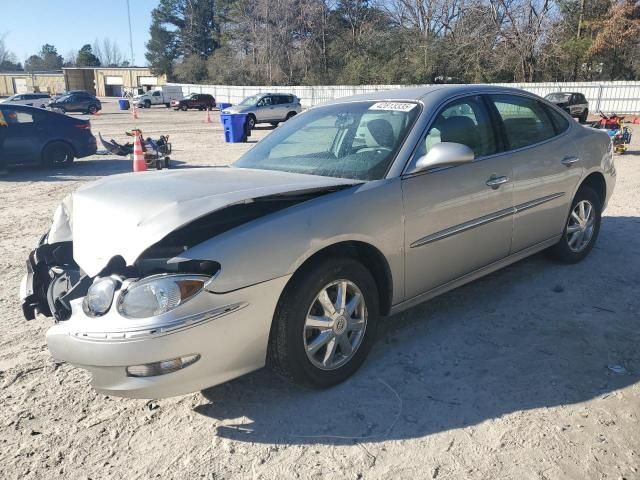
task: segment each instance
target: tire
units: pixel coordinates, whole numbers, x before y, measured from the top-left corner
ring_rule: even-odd
[[[267,355],[267,362],[277,373],[295,382],[318,388],[326,388],[344,381],[356,371],[364,361],[375,340],[379,316],[379,304],[376,284],[370,272],[359,262],[349,257],[337,257],[311,263],[295,274],[283,292],[276,309],[271,330]],[[353,314],[334,312],[327,324],[322,319],[322,328],[307,325],[307,314],[316,315],[318,320],[327,311],[318,298],[322,292],[326,292],[333,308],[337,300],[339,285],[347,285],[346,304],[347,308],[358,292],[361,300]],[[315,341],[319,346],[315,352],[307,354],[307,349],[313,347]],[[353,350],[348,354],[343,342],[348,342]],[[329,347],[333,347],[333,355],[327,360]]]
[[[166,103],[164,104],[166,108],[170,108],[170,104],[168,103]]]
[[[87,111],[88,113],[92,115],[96,113],[98,110],[96,105],[89,105]]]
[[[156,160],[156,169],[158,170],[162,170],[163,168],[163,161],[161,159],[157,159],[159,160]]]
[[[271,124],[273,127],[277,127],[278,126],[280,122],[271,122]]]
[[[69,144],[62,142],[52,142],[45,147],[42,153],[42,164],[47,167],[60,166],[66,167],[72,163],[74,158],[74,152]]]
[[[249,129],[253,129],[256,126],[257,122],[256,118],[253,114],[249,114],[248,117],[248,125]]]
[[[169,169],[171,165],[170,161],[170,157],[169,156],[165,156],[167,157],[164,157],[164,168]]]
[[[288,120],[295,116],[296,114],[296,112],[289,112],[286,117],[286,120]]]
[[[585,109],[581,115],[579,117],[579,123],[584,124],[587,122],[588,114],[588,109]]]
[[[549,250],[552,257],[561,262],[571,264],[579,262],[587,256],[596,242],[600,228],[603,199],[591,188],[583,185],[578,191],[571,205],[571,209],[560,241]],[[585,207],[583,216],[580,213],[580,204]],[[584,222],[581,216],[588,217]],[[589,205],[591,212],[586,211]],[[579,237],[582,232],[582,238]]]
[[[187,105],[184,105],[180,106],[180,108],[182,111],[186,111],[188,110],[188,106]]]
[[[148,108],[147,109],[151,108],[151,104],[150,100],[145,100],[144,104],[144,108]]]

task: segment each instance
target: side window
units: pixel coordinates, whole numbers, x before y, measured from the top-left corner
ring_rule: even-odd
[[[495,138],[489,115],[479,95],[456,100],[446,106],[437,116],[433,124],[420,144],[416,159],[423,156],[436,144],[442,142],[450,142],[464,144],[473,150],[476,157],[481,157],[493,154],[497,151]]]
[[[153,96],[158,97],[160,96],[160,92],[155,92],[154,91]]]
[[[555,135],[554,127],[542,104],[534,99],[512,95],[490,95],[492,100],[503,122],[506,139],[510,149],[518,149],[550,139]]]
[[[19,124],[29,124],[34,123],[34,119],[33,114],[19,111],[8,110],[10,111],[4,111],[4,117],[6,122],[9,126]]]
[[[569,126],[569,121],[561,114],[554,109],[543,104],[543,107],[552,120],[555,128],[556,133],[560,134],[566,130]]]

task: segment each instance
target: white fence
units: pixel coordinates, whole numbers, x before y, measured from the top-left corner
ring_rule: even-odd
[[[185,95],[192,93],[208,93],[213,95],[217,102],[239,103],[242,99],[254,94],[271,92],[275,93],[282,92],[291,93],[299,97],[304,107],[310,107],[334,99],[347,96],[375,91],[404,88],[409,85],[313,86],[244,86],[177,84],[169,84],[181,86]],[[612,82],[540,83],[492,84],[519,88],[543,96],[554,91],[577,92],[583,93],[590,103],[590,111],[595,113],[599,110],[608,113],[615,112],[621,114],[640,113],[640,81],[616,81]]]

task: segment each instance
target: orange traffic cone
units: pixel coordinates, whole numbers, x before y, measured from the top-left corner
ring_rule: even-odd
[[[137,110],[135,104],[133,104],[132,107],[132,118],[134,119],[138,119]]]
[[[133,157],[133,172],[146,171],[147,169],[146,163],[144,157],[144,153],[142,149],[141,138],[141,131],[137,130],[132,131],[135,135]]]
[[[210,115],[210,111],[207,107],[206,113],[207,111],[205,123],[209,123],[208,124],[212,123],[211,117]]]

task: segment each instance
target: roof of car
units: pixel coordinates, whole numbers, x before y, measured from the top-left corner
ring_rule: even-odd
[[[509,87],[475,84],[453,84],[449,85],[434,85],[404,88],[371,92],[335,99],[324,104],[331,104],[352,101],[380,101],[387,100],[398,101],[402,100],[409,101],[421,101],[424,97],[433,95],[444,98],[459,94],[470,93],[503,93],[516,92],[522,94],[524,90]]]

